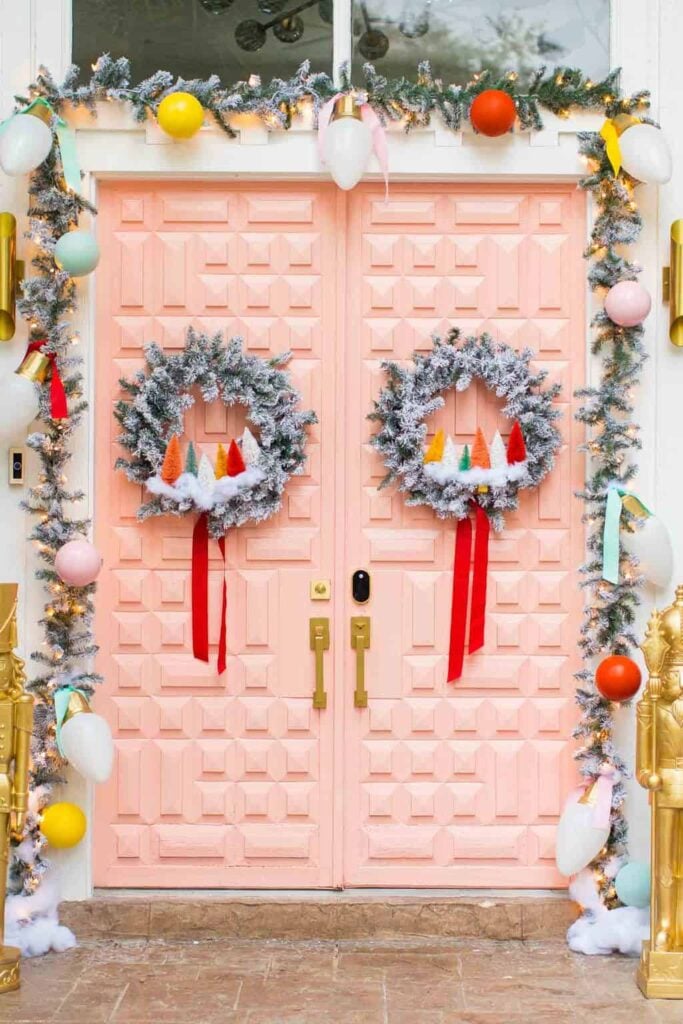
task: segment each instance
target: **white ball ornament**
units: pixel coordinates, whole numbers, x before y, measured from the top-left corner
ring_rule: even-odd
[[[67,718],[61,727],[61,744],[64,755],[71,765],[83,776],[94,783],[102,783],[107,781],[111,774],[114,757],[114,747],[110,727],[103,717],[89,710],[83,710]]]
[[[667,528],[658,516],[651,515],[633,531],[622,530],[621,539],[623,548],[631,555],[638,559],[638,572],[643,574],[650,583],[659,588],[667,587],[671,579],[673,566],[673,552],[670,535]]]
[[[33,171],[44,162],[50,152],[53,141],[52,131],[48,125],[38,117],[31,114],[16,114],[7,124],[0,134],[0,165],[5,173],[11,176],[19,176]]]
[[[7,440],[20,436],[39,414],[39,393],[35,384],[27,378],[16,373],[10,373],[0,378],[0,438]]]
[[[651,184],[663,184],[669,181],[672,175],[672,159],[669,144],[663,131],[651,124],[638,123],[624,130],[619,139],[622,166],[627,173],[641,182]]]
[[[594,820],[595,807],[592,802],[580,803],[580,792],[571,795],[565,806],[558,824],[556,836],[556,861],[559,872],[566,877],[576,874],[594,860],[607,841],[610,829],[609,824],[604,827],[595,827]]]
[[[351,190],[358,184],[368,163],[373,147],[372,134],[368,125],[357,117],[347,115],[332,120],[327,128],[324,146],[324,159],[333,179],[341,190]]]

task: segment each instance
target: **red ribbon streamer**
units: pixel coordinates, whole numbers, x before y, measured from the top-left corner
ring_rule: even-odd
[[[484,645],[486,601],[488,572],[490,522],[487,515],[481,507],[477,505],[476,512],[476,536],[475,540],[469,639],[469,654],[474,653]]]
[[[193,531],[192,546],[192,568],[191,579],[192,601],[192,625],[193,651],[194,657],[207,663],[209,659],[208,650],[208,517],[206,513],[202,513],[198,518]]]
[[[470,583],[470,563],[472,547],[472,523],[469,515],[457,524],[453,578],[449,657],[447,682],[454,682],[461,676],[464,661],[465,636]],[[469,653],[473,653],[483,647],[485,634],[485,621],[490,525],[488,517],[483,509],[478,504],[475,508],[476,534],[475,538],[469,637]]]
[[[68,419],[68,413],[65,389],[58,368],[55,353],[44,353],[50,363],[50,389],[51,415],[52,419]],[[47,338],[28,343],[26,356],[35,351],[42,351],[43,347],[47,342]]]
[[[472,526],[469,515],[457,523],[453,578],[450,643],[447,682],[453,682],[461,676],[463,666],[470,569]]]
[[[222,604],[217,667],[219,676],[225,671],[227,662],[226,627],[227,605],[227,590],[225,572],[225,536],[218,539],[218,544],[223,560]]]
[[[192,546],[192,632],[194,657],[205,662],[209,662],[208,621],[208,584],[209,580],[208,557],[208,517],[206,513],[202,513],[197,520],[193,531]],[[218,539],[218,544],[223,560],[222,602],[217,667],[219,675],[225,671],[227,662],[226,624],[227,610],[227,589],[225,575],[225,536]]]

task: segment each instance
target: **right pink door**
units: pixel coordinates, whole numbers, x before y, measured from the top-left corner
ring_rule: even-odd
[[[583,382],[585,359],[584,282],[581,257],[585,236],[584,197],[573,186],[422,186],[392,187],[389,203],[373,185],[355,189],[349,203],[345,352],[346,498],[336,517],[346,536],[345,669],[344,884],[359,886],[564,887],[554,865],[554,829],[573,776],[571,733],[575,718],[573,697],[581,603],[575,570],[582,558],[583,532],[573,491],[582,484],[581,429],[572,419],[571,393]],[[384,379],[380,364],[384,358],[407,360],[414,349],[429,350],[432,332],[445,333],[453,324],[474,335],[485,331],[516,347],[530,346],[562,386],[564,447],[554,471],[538,491],[527,493],[502,534],[491,539],[486,646],[466,662],[463,676],[454,687],[445,684],[455,525],[441,523],[428,508],[408,509],[396,489],[377,490],[385,470],[368,442],[374,427],[365,417]],[[448,402],[430,428],[444,427],[460,443],[472,440],[477,425],[490,437],[498,425],[505,434],[511,425],[499,417],[495,399],[474,387]],[[369,708],[353,709],[356,657],[349,644],[350,617],[361,614],[371,618],[371,647],[365,658]],[[350,578],[357,568],[371,573],[371,598],[361,607],[351,599]]]

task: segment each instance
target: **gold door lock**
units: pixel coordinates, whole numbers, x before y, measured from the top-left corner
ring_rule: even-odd
[[[354,706],[358,708],[366,708],[368,704],[368,695],[365,685],[365,652],[370,646],[370,618],[366,616],[356,616],[351,618],[351,646],[356,652],[356,685],[354,693]]]
[[[310,649],[315,653],[315,687],[312,701],[314,709],[327,709],[327,696],[324,686],[324,651],[330,648],[329,618],[310,618],[309,625],[309,637]]]

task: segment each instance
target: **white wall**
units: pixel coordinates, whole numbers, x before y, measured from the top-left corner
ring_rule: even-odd
[[[659,117],[673,147],[676,171],[672,183],[660,190],[640,189],[638,199],[647,224],[637,251],[644,267],[643,281],[656,299],[647,326],[647,344],[652,356],[645,373],[637,410],[644,432],[639,491],[670,526],[675,549],[683,552],[683,517],[677,516],[677,504],[683,495],[683,485],[677,477],[680,430],[678,409],[683,381],[683,355],[672,348],[666,334],[668,314],[660,299],[661,264],[668,261],[668,233],[670,221],[683,214],[683,198],[677,207],[676,197],[683,194],[683,138],[678,131],[679,111],[683,102],[683,85],[679,84],[680,41],[683,37],[683,4],[678,0],[615,0],[612,42],[613,63],[623,66],[625,89],[651,88],[655,115]],[[0,0],[0,115],[7,116],[15,93],[23,90],[42,61],[58,75],[69,62],[70,0]],[[29,530],[28,518],[17,508],[22,490],[8,487],[6,445],[0,447],[0,513],[4,542],[0,547],[0,579],[18,579],[22,584],[20,644],[26,654],[40,642],[40,632],[35,624],[42,611],[43,594],[32,578],[30,546],[14,542]],[[500,171],[499,155],[489,147],[453,149],[458,140],[440,133],[406,139],[392,135],[389,164],[409,176],[412,168],[453,169],[456,157],[461,172],[494,174]],[[264,173],[316,173],[316,155],[310,132],[277,139],[255,153],[244,146],[231,149],[231,170],[251,171],[254,165]],[[157,146],[144,146],[144,133],[120,133],[111,147],[111,171],[120,165],[127,146],[132,166],[147,167],[151,173],[164,165]],[[84,897],[90,890],[90,852],[87,843],[61,858],[65,898]],[[630,786],[628,813],[632,828],[631,855],[645,858],[648,844],[647,801],[638,786]],[[557,173],[557,159],[542,150],[546,141],[537,137],[532,148],[518,149],[509,164],[518,174],[537,173],[539,161]],[[25,182],[0,177],[0,209],[12,210],[20,222],[26,210]],[[0,346],[0,376],[16,369],[24,350],[27,336],[22,325],[13,342]],[[628,762],[633,758],[633,708],[618,713],[618,738]],[[82,137],[84,164],[100,171],[109,155],[88,131]],[[88,446],[84,437],[69,482],[88,484]],[[207,160],[196,165],[219,170],[223,159],[218,140],[205,141]],[[660,605],[669,600],[669,594],[645,593],[640,628],[656,599]],[[575,152],[562,145],[564,174],[576,173]],[[69,788],[69,797],[86,805],[88,797],[75,778]],[[86,317],[81,326],[86,354],[92,342]],[[178,160],[172,160],[175,173],[187,170]]]

